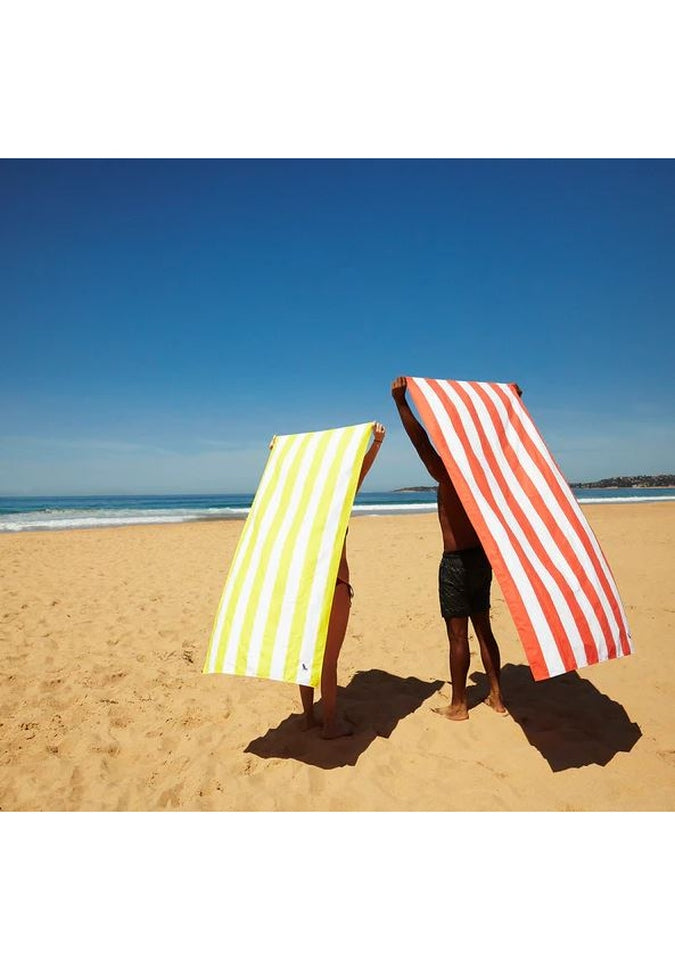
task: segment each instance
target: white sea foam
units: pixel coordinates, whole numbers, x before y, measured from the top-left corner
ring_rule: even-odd
[[[183,507],[175,508],[119,508],[83,509],[46,507],[36,511],[12,513],[0,516],[0,533],[16,533],[26,531],[48,531],[143,525],[156,525],[208,520],[242,520],[249,514],[250,506],[231,506],[221,507],[211,506],[206,508]],[[379,504],[371,502],[353,505],[353,516],[403,515],[433,512],[436,508],[436,501],[430,502],[392,502]],[[636,496],[601,496],[577,497],[580,504],[615,504],[674,501],[675,496],[652,493]]]
[[[389,514],[393,512],[426,512],[437,509],[436,502],[431,503],[371,504],[359,504],[353,506],[353,514],[366,513]]]
[[[204,520],[227,519],[244,519],[248,513],[248,508],[227,508],[190,509],[102,510],[48,510],[36,512],[9,514],[0,519],[0,532],[46,531],[155,524],[168,524]]]

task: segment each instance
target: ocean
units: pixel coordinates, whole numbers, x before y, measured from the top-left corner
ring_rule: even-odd
[[[202,520],[245,519],[250,509],[254,494],[215,494],[211,495],[122,495],[18,497],[0,497],[0,533],[8,533],[149,524],[165,524]],[[406,491],[402,492],[364,492],[357,495],[353,515],[387,515],[410,514],[435,511],[435,495],[431,492]],[[607,503],[631,503],[675,500],[675,488],[616,488],[612,489],[573,489],[580,504]]]

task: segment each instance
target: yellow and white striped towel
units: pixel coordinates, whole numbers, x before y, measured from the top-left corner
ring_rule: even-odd
[[[319,684],[330,614],[341,553],[365,451],[373,426],[373,422],[336,429],[276,437],[229,571],[217,613],[204,667],[204,673],[231,673],[315,686]]]

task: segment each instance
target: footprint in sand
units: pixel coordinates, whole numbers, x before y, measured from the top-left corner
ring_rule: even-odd
[[[247,758],[244,763],[244,766],[242,772],[245,775],[250,775],[254,770],[254,764],[252,758]]]
[[[159,798],[159,806],[163,808],[165,807],[178,806],[180,793],[182,793],[183,785],[182,783],[174,786],[164,791]]]
[[[113,756],[118,755],[121,749],[119,743],[115,741],[104,741],[102,744],[92,745],[92,752],[100,754],[105,754]]]
[[[124,678],[128,675],[127,671],[117,671],[103,678],[102,681],[103,684],[108,685],[112,684]]]
[[[82,792],[83,783],[82,778],[82,773],[79,767],[76,766],[73,770],[70,779],[70,792],[72,800],[76,803],[80,800]]]

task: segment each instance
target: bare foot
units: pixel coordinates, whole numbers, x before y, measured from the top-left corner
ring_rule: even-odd
[[[497,713],[503,716],[510,715],[504,704],[500,694],[494,695],[490,694],[485,700],[484,703],[491,708]]]
[[[460,721],[467,720],[469,717],[468,709],[465,703],[462,705],[452,705],[442,708],[433,708],[433,712],[453,721]]]
[[[316,727],[320,727],[322,722],[315,717],[313,713],[305,714],[299,715],[300,719],[300,723],[299,724],[300,730],[304,732],[312,729]]]
[[[352,735],[354,731],[353,725],[346,720],[336,719],[336,721],[329,725],[325,724],[322,731],[322,738],[328,740]]]

